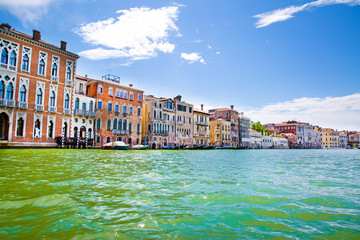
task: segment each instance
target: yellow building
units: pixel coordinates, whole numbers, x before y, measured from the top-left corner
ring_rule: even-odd
[[[194,145],[200,145],[202,146],[209,145],[210,141],[209,126],[209,120],[210,114],[204,111],[203,110],[203,105],[201,105],[201,110],[197,109],[193,109],[194,117]]]
[[[322,148],[338,148],[339,146],[339,132],[332,130],[334,129],[327,128],[323,128],[325,129],[321,129],[321,144]]]
[[[218,118],[218,119],[210,121],[210,144],[217,147],[222,147],[231,146],[231,122],[225,120],[221,118]]]

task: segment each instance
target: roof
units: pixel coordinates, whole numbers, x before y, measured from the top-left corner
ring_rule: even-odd
[[[94,84],[92,83],[97,82],[110,85],[121,88],[130,90],[137,91],[142,93],[145,91],[137,89],[132,87],[126,86],[119,83],[114,82],[110,80],[105,80],[93,79],[85,77],[78,75],[75,77],[81,80],[87,80],[89,84]]]
[[[204,114],[210,115],[212,114],[205,111],[195,108],[194,107],[193,112],[198,112]]]

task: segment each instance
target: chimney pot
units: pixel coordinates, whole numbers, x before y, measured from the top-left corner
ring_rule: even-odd
[[[231,110],[235,109],[234,108],[234,105],[230,105]]]
[[[203,106],[205,105],[201,104],[201,109],[203,112]]]
[[[33,40],[37,41],[41,40],[41,35],[40,31],[36,30],[33,30]]]
[[[129,84],[129,87],[133,87],[133,84]]]
[[[66,48],[67,42],[63,41],[61,41],[61,50],[66,51]]]
[[[87,73],[85,76],[86,80],[87,78]]]

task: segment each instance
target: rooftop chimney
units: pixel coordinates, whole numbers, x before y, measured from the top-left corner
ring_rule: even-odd
[[[61,48],[60,46],[61,50],[66,51],[66,48],[67,42],[63,41],[61,41]]]
[[[41,40],[41,35],[40,31],[36,30],[33,30],[33,40],[37,41]]]
[[[8,23],[2,23],[0,26],[0,28],[6,31],[10,31],[11,27]]]
[[[230,105],[231,110],[235,109],[234,108],[234,105]]]
[[[129,87],[133,87],[133,84],[129,84]]]
[[[87,74],[85,74],[85,78],[87,79]]]
[[[203,106],[205,105],[201,104],[201,111],[203,111]]]

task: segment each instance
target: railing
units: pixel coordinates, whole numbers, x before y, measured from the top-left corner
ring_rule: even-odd
[[[176,112],[175,111],[174,109],[169,109],[171,108],[164,107],[164,111]]]
[[[63,111],[63,113],[67,115],[71,115],[71,109],[69,109],[65,108]]]
[[[180,125],[185,123],[182,121],[177,121],[177,124],[181,124]]]
[[[84,95],[84,91],[82,90],[75,90],[75,94]]]
[[[112,134],[117,135],[128,135],[129,134],[129,130],[123,130],[113,129],[112,132]]]
[[[58,83],[59,81],[59,77],[55,76],[51,76],[50,80],[52,81],[50,82],[54,82]]]
[[[196,124],[198,125],[207,126],[210,124],[206,122],[197,121]]]
[[[2,63],[1,62],[0,67],[3,68],[7,69],[7,64]]]
[[[76,109],[74,111],[74,115],[83,116],[85,115],[84,110]]]
[[[68,86],[73,86],[73,81],[68,79],[65,80],[65,85]]]
[[[92,111],[88,111],[88,116],[91,117],[95,118],[96,116],[96,112]]]
[[[28,103],[24,102],[18,102],[18,108],[25,109],[27,109],[28,105]]]
[[[4,99],[0,99],[0,106],[13,107],[15,107],[15,101],[13,100]]]
[[[44,111],[44,106],[43,105],[35,104],[35,110],[38,111]]]
[[[57,108],[53,106],[49,106],[49,112],[56,113]]]

